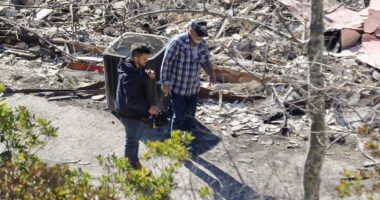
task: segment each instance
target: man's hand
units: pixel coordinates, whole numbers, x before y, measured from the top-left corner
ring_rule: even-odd
[[[168,96],[169,93],[171,89],[171,85],[167,84],[168,85],[162,85],[161,88],[164,94],[164,96]]]
[[[211,64],[212,63],[209,63],[205,65],[202,65],[202,67],[207,74],[209,75],[210,79],[210,85],[212,85],[216,83],[216,74]]]
[[[159,110],[156,106],[151,106],[148,111],[150,114],[151,115],[158,115],[160,111]]]
[[[151,79],[155,79],[155,72],[152,70],[148,69],[146,72],[149,78]]]

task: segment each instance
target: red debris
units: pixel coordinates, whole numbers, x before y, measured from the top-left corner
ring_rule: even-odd
[[[104,67],[100,65],[93,64],[80,62],[76,62],[78,63],[64,63],[63,65],[70,69],[75,70],[86,71],[90,71],[97,72],[101,74],[105,73],[104,72]]]

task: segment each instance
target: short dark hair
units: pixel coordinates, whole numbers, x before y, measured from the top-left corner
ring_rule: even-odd
[[[139,43],[135,44],[134,43],[131,47],[131,55],[132,59],[134,57],[138,57],[142,55],[143,54],[150,54],[151,52],[151,51],[148,47],[143,44]]]

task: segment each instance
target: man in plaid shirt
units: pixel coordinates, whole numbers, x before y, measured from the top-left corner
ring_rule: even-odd
[[[207,22],[200,20],[194,20],[191,24],[187,32],[175,36],[168,45],[165,52],[161,69],[160,78],[163,93],[166,97],[170,92],[173,108],[173,115],[172,119],[171,130],[178,130],[191,131],[193,126],[193,119],[195,116],[198,94],[200,89],[200,70],[202,67],[210,77],[210,82],[213,83],[216,81],[215,74],[210,61],[210,53],[206,41],[201,37],[207,37]]]

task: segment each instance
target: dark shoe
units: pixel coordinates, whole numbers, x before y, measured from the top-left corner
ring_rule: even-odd
[[[136,166],[136,170],[138,170],[146,172],[146,174],[148,177],[151,173],[152,172],[148,169],[142,166],[142,164],[138,161],[137,160]]]

